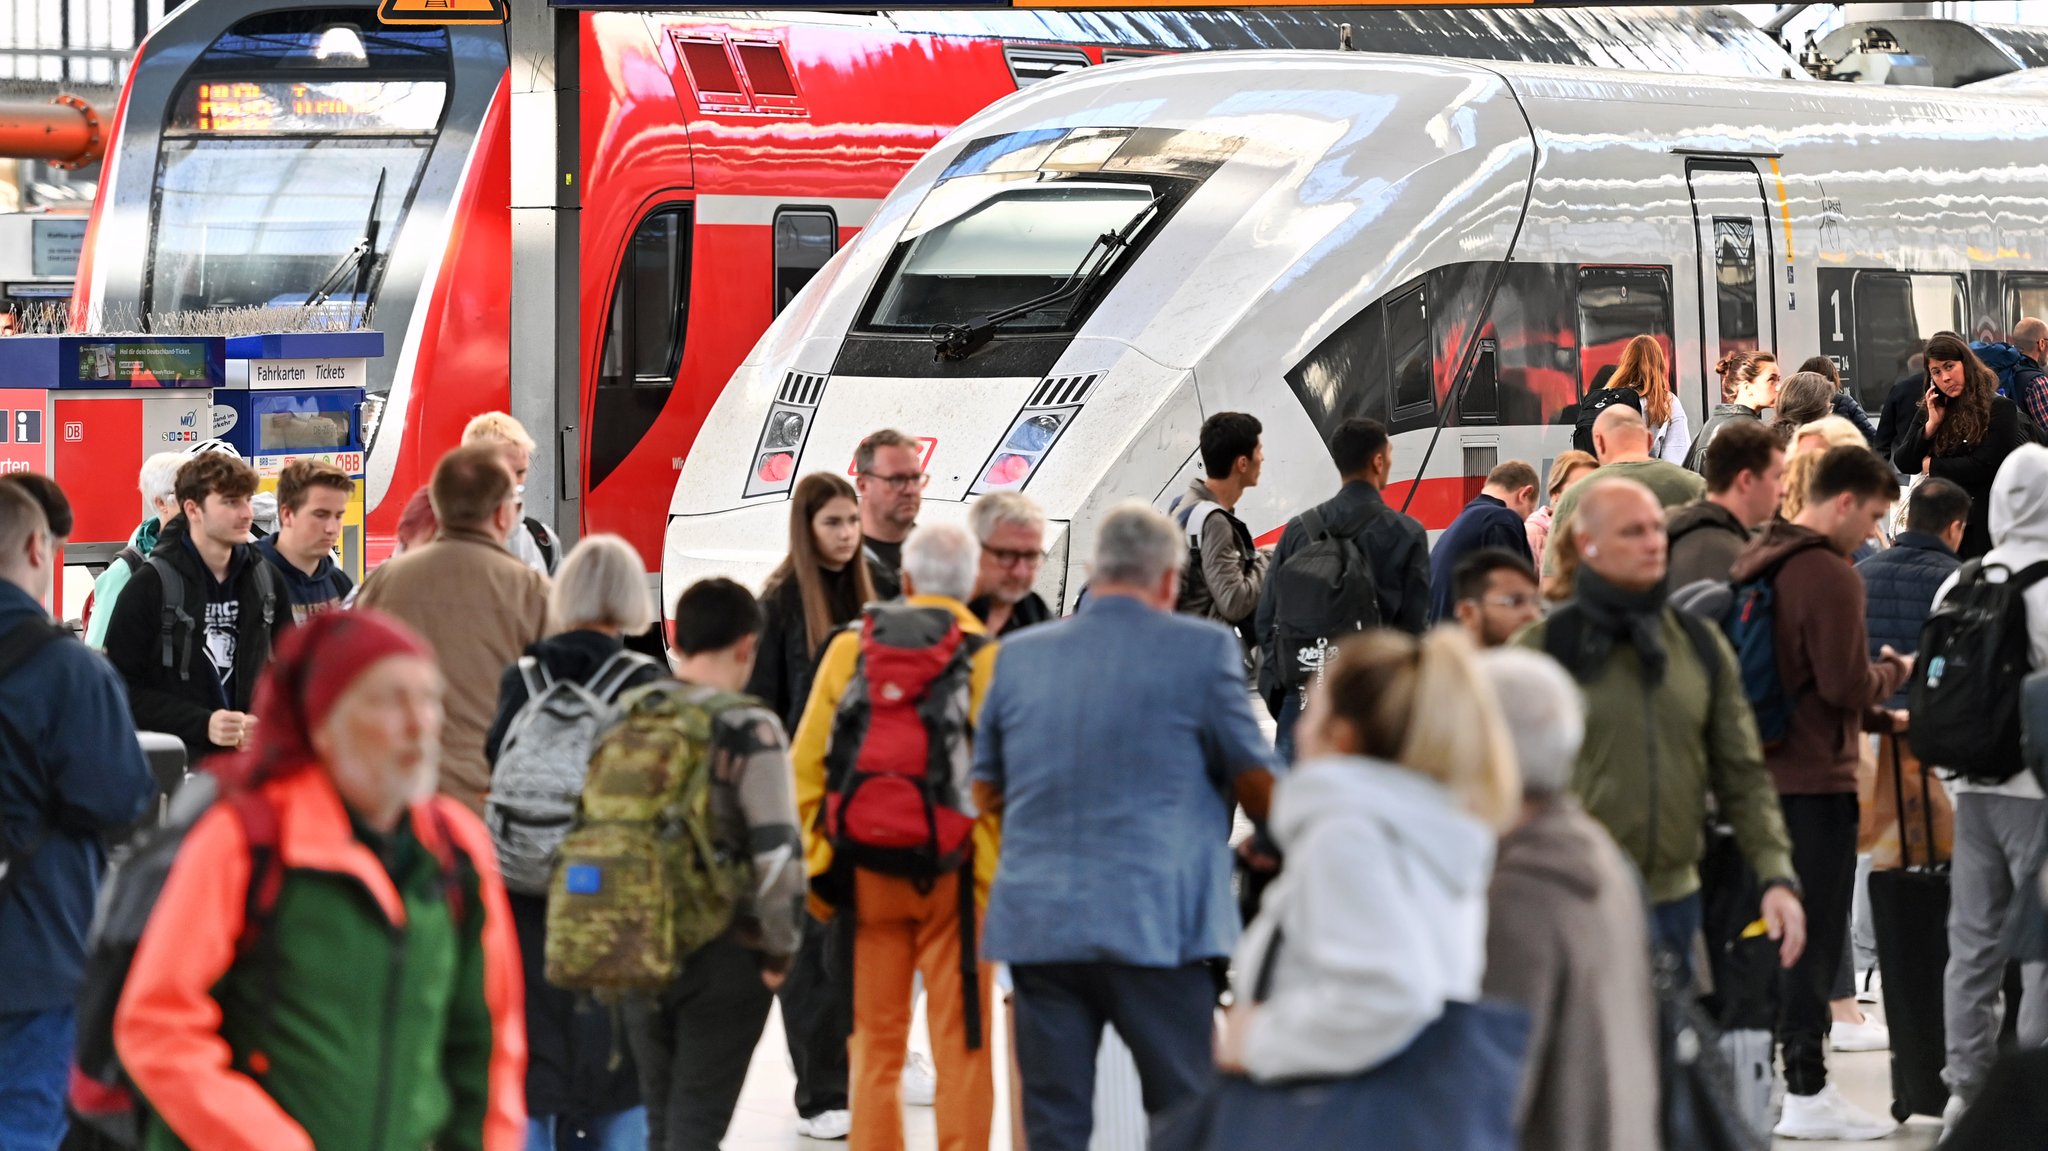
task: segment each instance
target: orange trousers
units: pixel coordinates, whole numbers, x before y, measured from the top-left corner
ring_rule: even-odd
[[[944,876],[924,894],[909,880],[858,869],[855,882],[854,1031],[850,1043],[851,1151],[901,1151],[905,1144],[899,1088],[913,1016],[914,973],[922,973],[927,997],[927,1014],[937,1078],[936,1125],[939,1151],[987,1151],[995,1107],[990,1022],[991,964],[978,963],[975,994],[980,1005],[983,1044],[977,1049],[968,1049],[959,941],[958,875]]]

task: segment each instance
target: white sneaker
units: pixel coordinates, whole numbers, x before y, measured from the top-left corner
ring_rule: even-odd
[[[918,1106],[933,1106],[936,1094],[936,1072],[931,1060],[920,1052],[910,1051],[907,1055],[901,1083],[901,1100],[905,1105]]]
[[[834,1110],[821,1113],[808,1119],[799,1118],[795,1127],[798,1135],[817,1140],[845,1140],[850,1133],[851,1119],[849,1110]]]
[[[1813,1096],[1786,1095],[1783,1113],[1773,1132],[1779,1138],[1810,1140],[1871,1141],[1886,1138],[1898,1128],[1894,1122],[1871,1115],[1844,1098],[1836,1086],[1831,1084]]]
[[[1866,1015],[1863,1021],[1859,1023],[1836,1021],[1831,1025],[1830,1038],[1833,1049],[1839,1052],[1872,1052],[1889,1050],[1889,1032],[1887,1026]]]

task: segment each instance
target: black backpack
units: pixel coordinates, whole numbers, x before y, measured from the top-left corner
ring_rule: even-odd
[[[1594,452],[1593,427],[1601,411],[1616,404],[1622,404],[1642,412],[1642,397],[1635,389],[1610,387],[1591,392],[1581,400],[1572,439],[1573,449],[1590,453]]]
[[[176,669],[181,680],[189,680],[192,652],[200,625],[185,608],[185,581],[174,565],[161,555],[153,553],[142,563],[157,572],[162,588],[159,645],[161,667],[166,671]],[[249,560],[258,586],[262,634],[266,645],[276,618],[280,577],[272,566],[260,556],[250,555]],[[259,664],[269,661],[268,647],[257,654]]]
[[[1981,784],[2003,784],[2022,770],[2022,687],[2032,661],[2024,592],[2048,575],[2048,560],[2017,571],[1978,559],[1964,564],[1950,592],[1924,623],[1910,691],[1910,747],[1923,762],[1947,769],[1962,779]],[[2002,572],[2002,578],[1988,578],[1991,571]]]
[[[1319,676],[1329,650],[1345,635],[1378,627],[1382,621],[1375,577],[1370,563],[1349,534],[1333,532],[1315,508],[1302,514],[1297,522],[1308,540],[1267,575],[1277,605],[1275,626],[1267,659],[1282,689],[1303,690]]]

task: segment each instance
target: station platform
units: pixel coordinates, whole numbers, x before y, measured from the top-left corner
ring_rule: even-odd
[[[797,1116],[791,1102],[794,1079],[785,1044],[779,1014],[771,1014],[763,1040],[755,1053],[743,1095],[723,1145],[724,1151],[822,1151],[845,1143],[815,1141],[795,1134]],[[1829,1061],[1831,1077],[1853,1102],[1875,1114],[1886,1114],[1891,1100],[1888,1053],[1831,1053]],[[1847,1151],[1854,1147],[1888,1151],[1933,1151],[1942,1130],[1938,1120],[1917,1116],[1887,1140],[1865,1143],[1777,1140],[1772,1151]],[[906,1151],[938,1151],[931,1107],[905,1107]],[[995,1131],[989,1151],[1025,1151],[1008,1131]],[[997,1110],[999,1117],[1010,1113],[1009,1084],[999,1070],[997,1081]],[[1127,1151],[1117,1133],[1098,1133],[1096,1151]],[[1008,1058],[998,1026],[996,1055],[999,1069],[1007,1065]],[[912,1043],[921,1050],[926,1050],[921,1018]],[[1865,1005],[1865,1010],[1882,1019],[1882,1008]],[[1140,1142],[1128,1151],[1143,1151]]]

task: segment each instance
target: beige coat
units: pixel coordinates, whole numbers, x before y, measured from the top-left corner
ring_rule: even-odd
[[[516,558],[500,544],[478,531],[444,531],[434,542],[384,563],[367,578],[356,600],[356,606],[384,611],[413,627],[433,645],[447,681],[446,718],[443,729],[440,790],[481,814],[491,774],[484,752],[485,736],[496,713],[501,675],[546,630],[549,581]]]
[[[1527,1005],[1532,1013],[1532,1032],[1517,1113],[1523,1151],[1643,1151],[1657,1147],[1658,1067],[1655,1012],[1641,889],[1607,832],[1569,800],[1560,800],[1502,839],[1491,885],[1485,996]]]

